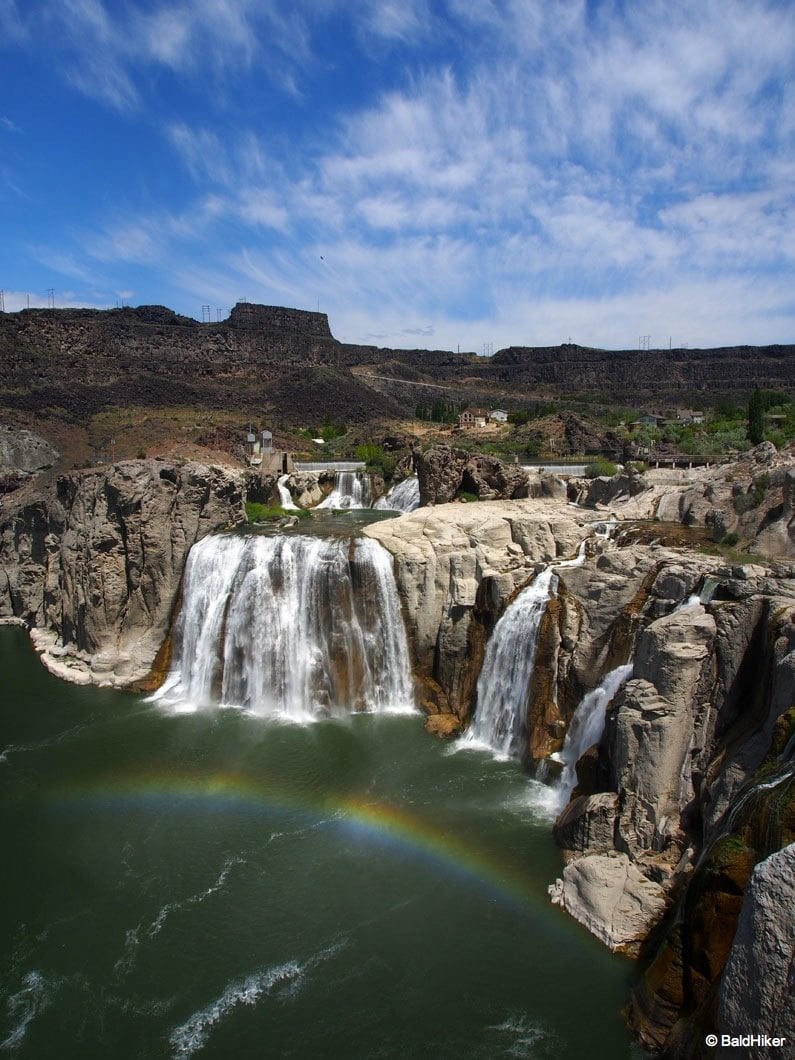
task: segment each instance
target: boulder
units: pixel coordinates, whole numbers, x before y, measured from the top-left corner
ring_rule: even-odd
[[[567,865],[562,876],[548,889],[552,902],[565,910],[612,950],[636,956],[653,926],[658,923],[666,908],[665,894],[661,887],[644,876],[625,854],[612,852],[607,854],[589,854],[579,858]]]

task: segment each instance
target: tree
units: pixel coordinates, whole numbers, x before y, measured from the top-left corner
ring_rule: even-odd
[[[754,445],[761,443],[764,439],[764,409],[765,405],[761,391],[757,388],[753,393],[749,401],[748,410],[748,421],[747,436],[750,442]]]

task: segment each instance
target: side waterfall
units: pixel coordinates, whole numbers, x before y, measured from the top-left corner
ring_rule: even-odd
[[[286,474],[279,477],[277,481],[277,486],[280,498],[281,507],[286,510],[297,510],[298,506],[294,502],[286,482],[289,476]]]
[[[562,809],[568,802],[577,782],[576,763],[583,754],[601,739],[605,727],[606,709],[619,689],[632,675],[634,665],[630,663],[618,667],[608,673],[599,686],[585,694],[573,714],[561,751],[551,756],[554,760],[563,764],[563,771],[554,787],[557,805]]]
[[[420,502],[419,482],[416,475],[411,475],[392,487],[385,496],[376,501],[373,507],[380,510],[392,510],[407,513],[419,508]]]
[[[477,683],[477,705],[473,720],[462,740],[462,746],[468,745],[490,749],[501,757],[512,757],[518,753],[521,734],[523,709],[527,699],[533,668],[540,625],[550,594],[555,590],[556,576],[553,568],[549,567],[538,575],[532,583],[520,593],[499,619],[488,642],[482,669]]]
[[[372,492],[370,476],[366,472],[356,471],[337,471],[335,475],[335,482],[333,491],[316,507],[320,509],[336,509],[369,508],[372,503]]]
[[[227,535],[207,537],[191,549],[185,573],[184,601],[175,632],[175,656],[167,681],[152,698],[187,710],[215,704],[245,708],[264,715],[281,715],[299,721],[347,711],[412,711],[413,693],[407,644],[389,553],[370,539],[324,539],[298,535],[246,537]]]

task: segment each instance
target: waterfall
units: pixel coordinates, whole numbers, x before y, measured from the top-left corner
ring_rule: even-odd
[[[406,638],[389,554],[377,542],[367,539],[322,539],[300,535],[247,537],[226,535],[207,537],[191,549],[186,569],[183,605],[176,628],[174,662],[165,684],[152,698],[185,710],[209,705],[238,706],[266,715],[282,715],[299,721],[349,711],[413,710],[413,695]]]
[[[555,786],[556,798],[559,808],[564,808],[577,784],[576,763],[584,753],[601,739],[605,725],[606,709],[619,689],[632,675],[634,665],[630,663],[618,667],[608,673],[598,687],[586,693],[578,705],[570,722],[562,750],[550,757],[563,764],[563,770]]]
[[[520,593],[499,619],[488,642],[483,665],[477,686],[477,706],[473,720],[460,745],[487,748],[502,757],[510,757],[518,754],[521,735],[523,707],[527,701],[541,621],[550,595],[555,590],[556,576],[553,568],[549,567],[538,575],[532,583]]]
[[[387,494],[376,502],[373,507],[380,510],[392,510],[405,513],[410,512],[419,507],[420,503],[419,483],[416,475],[411,475],[392,487]]]
[[[277,482],[277,486],[280,498],[280,504],[283,509],[296,510],[298,507],[293,500],[292,496],[286,483],[289,476],[286,474],[280,477]]]
[[[337,471],[335,475],[335,481],[333,491],[316,508],[321,509],[337,509],[370,508],[372,501],[372,494],[371,483],[369,474],[359,471]]]

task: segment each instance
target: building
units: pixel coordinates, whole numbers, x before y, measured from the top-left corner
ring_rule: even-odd
[[[700,410],[696,410],[681,408],[676,410],[676,417],[678,422],[686,424],[704,424],[706,417],[704,412]]]
[[[500,409],[495,409],[490,411],[489,416],[489,421],[504,424],[508,422],[508,415],[507,411]]]
[[[250,427],[246,437],[246,454],[249,464],[254,467],[259,467],[262,476],[273,474],[277,475],[291,473],[294,469],[294,465],[292,455],[286,451],[274,450],[272,432],[268,430],[261,430],[259,438]]]
[[[489,415],[488,410],[472,407],[468,407],[459,414],[458,420],[458,424],[460,428],[475,427],[485,427]]]

